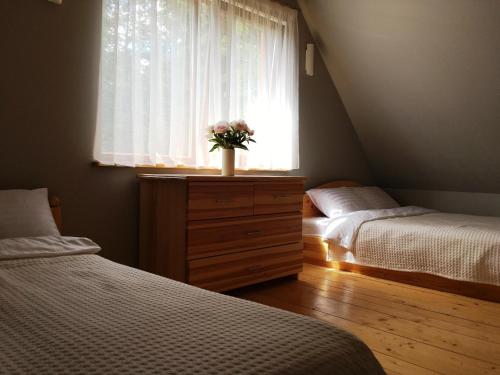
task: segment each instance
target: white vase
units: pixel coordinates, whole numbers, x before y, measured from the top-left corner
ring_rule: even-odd
[[[233,149],[222,149],[222,170],[221,172],[222,176],[234,176],[235,170],[235,150]]]

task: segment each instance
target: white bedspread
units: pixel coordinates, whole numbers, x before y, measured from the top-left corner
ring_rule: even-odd
[[[115,263],[94,254],[97,245],[86,239],[45,238],[41,239],[0,240],[0,314],[0,374],[7,374],[205,374],[384,374],[367,347],[354,336],[317,320],[197,288]]]
[[[347,249],[352,249],[360,229],[363,224],[371,221],[399,217],[404,217],[421,215],[431,213],[437,211],[414,206],[408,206],[404,207],[399,207],[391,209],[384,209],[366,210],[358,211],[336,217],[330,220],[322,237],[338,246],[341,246]]]
[[[337,247],[332,247],[332,259],[347,261],[382,268],[405,271],[424,272],[454,279],[500,285],[500,218],[440,213],[416,207],[403,207],[395,209],[359,211],[336,219],[331,222],[324,237]]]

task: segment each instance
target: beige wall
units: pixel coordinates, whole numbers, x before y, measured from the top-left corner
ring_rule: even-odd
[[[62,6],[56,6],[45,0],[12,0],[0,2],[0,44],[2,55],[0,62],[1,79],[0,92],[0,188],[31,188],[45,186],[63,199],[63,216],[66,235],[89,236],[103,246],[103,255],[126,264],[135,264],[137,257],[137,227],[138,197],[136,173],[146,171],[129,168],[97,167],[91,165],[95,121],[100,23],[100,0],[65,0]],[[301,67],[300,96],[301,169],[293,173],[308,175],[310,185],[338,178],[352,178],[369,182],[370,176],[363,152],[343,106],[321,59],[317,59],[316,74],[313,78],[306,78]],[[311,37],[302,19],[300,29],[302,51]],[[300,56],[302,68],[304,57],[302,52]]]
[[[405,189],[494,193],[500,193],[500,153],[498,147],[500,136],[500,0],[299,0],[300,4],[317,41],[330,73],[336,84],[365,151],[377,181],[382,186]],[[490,204],[498,204],[498,200],[493,199]]]

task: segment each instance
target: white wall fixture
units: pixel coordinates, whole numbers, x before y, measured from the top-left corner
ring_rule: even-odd
[[[62,4],[62,0],[47,0],[50,2],[60,5]]]
[[[306,52],[305,67],[306,73],[309,77],[314,75],[314,44],[310,43],[308,43],[306,47]]]

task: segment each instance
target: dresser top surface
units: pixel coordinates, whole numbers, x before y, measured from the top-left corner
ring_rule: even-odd
[[[231,181],[250,182],[255,182],[264,181],[268,182],[273,181],[290,181],[303,182],[307,178],[303,176],[279,176],[257,175],[242,175],[232,176],[210,175],[198,175],[176,174],[139,174],[138,178],[142,180],[178,179],[190,181],[209,182],[207,181],[227,182]]]

